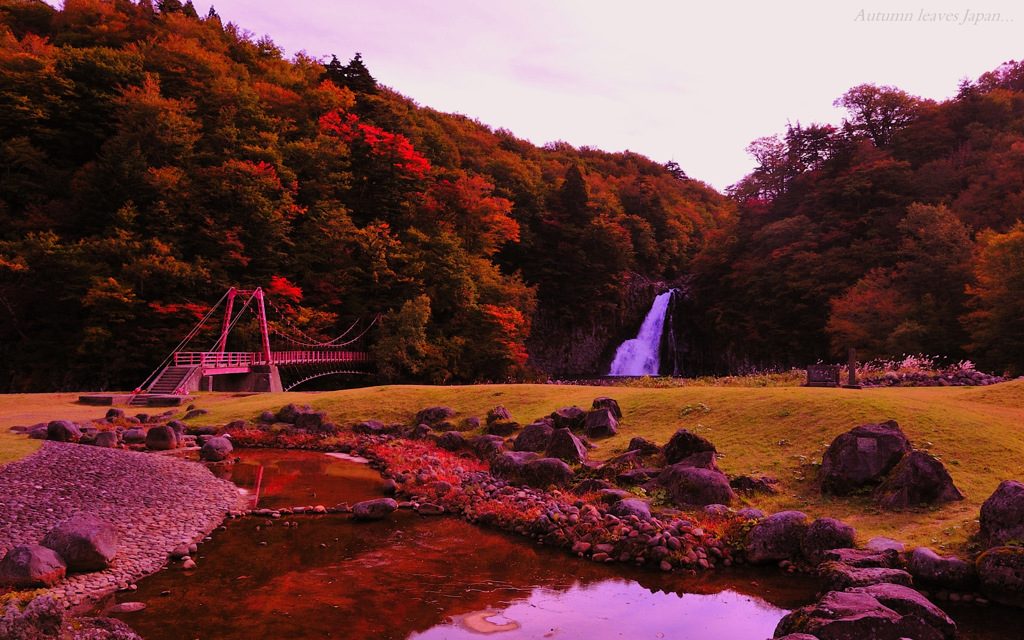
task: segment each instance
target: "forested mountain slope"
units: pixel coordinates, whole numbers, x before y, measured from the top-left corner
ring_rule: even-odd
[[[135,387],[230,286],[266,288],[273,303],[273,323],[317,339],[333,338],[357,321],[380,319],[369,334],[382,380],[446,383],[593,373],[609,358],[609,348],[637,323],[658,286],[690,272],[694,255],[708,255],[708,239],[733,228],[735,204],[670,163],[665,167],[635,153],[608,153],[554,142],[541,148],[472,119],[431,110],[376,82],[358,53],[348,62],[316,60],[300,53],[287,61],[273,43],[175,0],[67,0],[59,11],[38,0],[0,0],[0,391]],[[244,326],[236,348],[247,349]]]

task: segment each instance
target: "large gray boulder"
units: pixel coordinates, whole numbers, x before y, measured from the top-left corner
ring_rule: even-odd
[[[397,502],[391,498],[380,498],[356,503],[352,507],[352,514],[356,520],[367,521],[383,519],[398,508]]]
[[[545,421],[532,423],[525,426],[515,439],[513,446],[513,450],[518,451],[526,451],[541,452],[545,451],[551,438],[554,429],[550,423]]]
[[[117,446],[118,438],[116,431],[104,431],[97,434],[93,445],[103,448],[113,448]]]
[[[820,473],[823,491],[838,495],[847,495],[865,487],[880,483],[885,477],[911,449],[911,444],[894,420],[883,423],[860,425],[848,432],[837,436],[824,452]]]
[[[466,441],[462,433],[458,431],[448,431],[438,437],[437,444],[438,447],[447,451],[454,452],[458,451],[464,446]]]
[[[667,465],[672,465],[685,459],[697,453],[709,451],[716,452],[714,445],[704,438],[684,428],[675,433],[664,447],[662,451]]]
[[[645,488],[662,487],[678,507],[705,506],[709,504],[729,504],[736,498],[728,482],[728,478],[721,472],[701,468],[697,468],[681,463],[665,467],[656,479],[646,485]]]
[[[906,638],[917,640],[946,640],[942,632],[930,625],[917,615],[904,615],[884,605],[875,597],[867,593],[833,592],[828,593],[817,603],[799,609],[785,616],[778,625],[774,634],[776,638],[795,633],[806,633],[822,640],[899,640]]]
[[[985,500],[980,509],[980,536],[988,546],[999,546],[1011,541],[1024,541],[1024,484],[1016,481],[1009,480],[1001,483],[993,494]]]
[[[76,443],[80,441],[82,437],[82,433],[78,426],[72,422],[67,420],[55,420],[48,423],[46,431],[46,439],[59,442],[71,442]]]
[[[212,437],[203,444],[199,453],[200,460],[207,462],[221,462],[228,458],[233,451],[233,447],[229,439],[224,437]]]
[[[46,587],[50,587],[61,581],[65,576],[67,568],[66,564],[56,551],[41,545],[22,545],[11,548],[0,562],[0,586],[9,586],[19,589],[30,589]]]
[[[619,424],[611,409],[607,408],[599,408],[587,413],[585,420],[585,433],[588,438],[593,439],[607,438],[617,435]]]
[[[176,433],[173,428],[166,425],[158,425],[150,428],[146,435],[146,448],[150,450],[159,451],[170,450],[175,449],[178,445],[178,438]]]
[[[977,575],[975,565],[954,556],[941,556],[931,549],[924,547],[917,547],[911,553],[907,562],[907,568],[914,580],[923,584],[938,586],[954,590],[973,590],[977,583]]]
[[[809,527],[807,514],[797,511],[783,511],[768,516],[757,523],[750,531],[748,543],[745,550],[745,556],[748,561],[755,564],[797,559],[801,552],[801,547]]]
[[[512,451],[499,454],[491,461],[491,473],[497,477],[513,482],[517,482],[521,481],[522,470],[525,464],[530,461],[537,459],[539,456],[536,452],[522,451]]]
[[[277,412],[275,421],[282,423],[293,424],[298,416],[302,411],[294,404],[289,403],[283,407]]]
[[[521,475],[523,483],[535,488],[546,489],[553,487],[566,487],[575,475],[571,468],[564,461],[554,458],[538,458],[525,463],[522,468]]]
[[[598,397],[593,400],[592,405],[592,409],[596,410],[604,408],[609,409],[616,420],[621,420],[623,415],[618,403],[615,399],[608,397]]]
[[[554,429],[552,433],[546,449],[545,456],[549,458],[557,458],[571,464],[577,464],[587,459],[587,452],[586,448],[578,438],[567,428]]]
[[[621,518],[628,517],[632,515],[636,516],[641,520],[651,520],[651,514],[650,507],[647,502],[638,498],[627,498],[618,501],[611,505],[609,512]]]
[[[883,605],[904,616],[914,616],[919,618],[932,628],[938,631],[945,640],[953,640],[957,634],[957,628],[955,622],[944,612],[917,591],[906,586],[888,583],[881,583],[875,585],[851,588],[850,593],[869,595],[877,600]]]
[[[804,557],[811,565],[817,565],[825,560],[826,552],[835,549],[856,547],[856,531],[853,527],[834,518],[818,518],[810,524],[801,543],[801,550]]]
[[[587,414],[585,410],[577,406],[565,407],[555,411],[549,417],[554,429],[568,429],[575,432],[582,432]]]
[[[939,505],[954,501],[963,500],[964,496],[954,485],[951,477],[941,462],[924,451],[912,451],[903,457],[880,486],[874,491],[873,498],[884,508],[897,510],[926,505]]]
[[[123,442],[127,444],[144,444],[146,441],[146,432],[144,429],[137,427],[133,427],[133,428],[125,430],[122,435]]]
[[[423,409],[417,413],[414,420],[414,424],[426,424],[433,428],[450,419],[458,413],[450,407],[440,406],[436,406]]]
[[[318,433],[321,427],[327,420],[327,413],[322,411],[305,411],[298,414],[295,419],[294,426],[297,429],[304,429],[309,433]]]
[[[79,514],[63,522],[46,534],[40,544],[53,550],[59,554],[66,564],[69,572],[85,572],[102,570],[108,567],[115,557],[119,540],[117,529],[114,525],[89,514]]]
[[[992,601],[1011,606],[1024,607],[1024,547],[1014,546],[1000,546],[991,548],[979,556],[975,562],[981,592]]]

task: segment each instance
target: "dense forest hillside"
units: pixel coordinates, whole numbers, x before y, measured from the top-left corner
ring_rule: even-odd
[[[131,388],[139,384],[230,286],[266,288],[276,328],[328,340],[355,323],[376,323],[368,334],[382,380],[448,383],[594,373],[607,364],[615,343],[635,328],[657,290],[691,272],[694,257],[714,258],[711,238],[744,232],[735,220],[736,204],[670,164],[665,167],[634,153],[607,153],[556,142],[541,148],[469,118],[432,111],[377,83],[358,53],[346,63],[298,54],[287,61],[274,43],[177,0],[66,0],[61,11],[37,0],[0,0],[0,391]]]
[[[757,139],[748,148],[758,167],[730,191],[740,208],[734,225],[710,232],[700,256],[690,264],[699,275],[697,298],[704,303],[703,329],[721,365],[744,363],[787,365],[834,359],[853,346],[865,358],[921,354],[973,359],[986,368],[1024,375],[1024,120],[1024,63],[1009,62],[973,81],[963,80],[955,98],[939,103],[914,97],[899,89],[866,84],[853,88],[835,101],[849,113],[841,127],[792,124],[785,135]]]

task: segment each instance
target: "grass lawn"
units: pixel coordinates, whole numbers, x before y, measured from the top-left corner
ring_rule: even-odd
[[[718,464],[727,474],[763,474],[779,478],[783,491],[777,496],[743,499],[738,506],[753,505],[767,512],[798,508],[812,517],[834,516],[856,527],[864,541],[873,536],[893,537],[912,545],[963,552],[976,528],[980,505],[1004,479],[1024,479],[1024,380],[989,387],[845,389],[774,387],[685,386],[669,388],[592,387],[549,385],[487,385],[452,387],[391,386],[318,393],[248,394],[198,393],[194,404],[211,412],[192,421],[197,424],[220,424],[239,418],[253,420],[265,409],[275,410],[290,402],[327,411],[333,421],[344,424],[367,419],[408,423],[420,408],[446,404],[459,412],[458,418],[475,415],[483,419],[488,409],[503,404],[523,424],[567,405],[589,408],[594,397],[607,395],[617,399],[624,413],[618,436],[600,442],[590,457],[604,459],[624,451],[631,437],[642,436],[663,445],[677,429],[685,427],[711,440],[721,453]],[[896,419],[914,445],[940,458],[967,499],[941,508],[923,508],[895,514],[876,509],[867,497],[837,498],[820,495],[815,474],[824,449],[834,437],[858,424]],[[68,393],[34,396],[0,396],[0,463],[31,452],[36,444],[8,434],[6,427],[58,418],[83,419],[103,416],[104,408],[79,406]]]

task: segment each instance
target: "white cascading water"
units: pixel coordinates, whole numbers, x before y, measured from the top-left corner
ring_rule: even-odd
[[[656,297],[649,312],[643,322],[637,337],[623,342],[618,348],[611,366],[609,376],[659,376],[659,351],[667,309],[673,292],[669,291]]]

